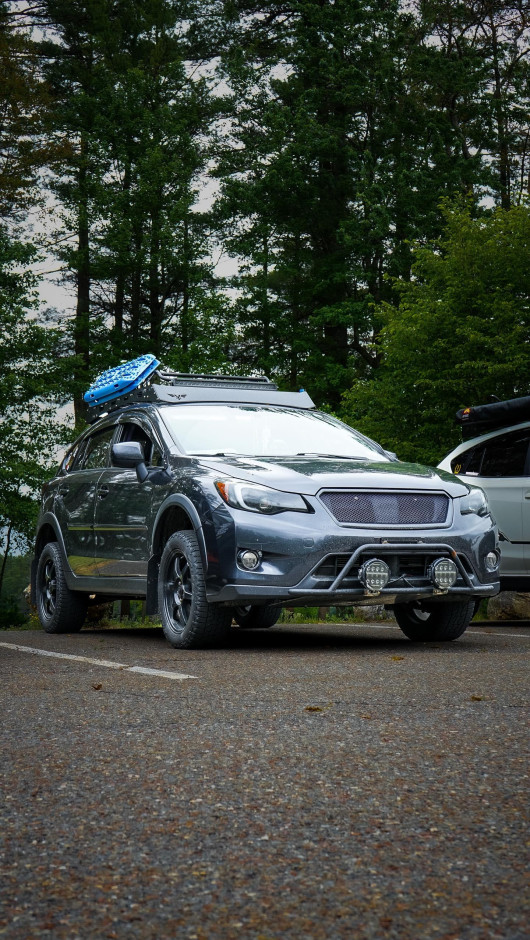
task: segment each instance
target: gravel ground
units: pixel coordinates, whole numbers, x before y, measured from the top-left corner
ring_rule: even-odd
[[[0,646],[2,705],[2,799],[0,821],[3,870],[0,886],[0,937],[29,938],[254,938],[391,938],[451,940],[519,940],[530,937],[528,877],[528,662],[530,630],[473,627],[454,644],[412,644],[387,623],[379,626],[301,626],[232,633],[231,648],[202,652],[172,651],[158,630],[84,632],[77,636],[48,636],[40,632],[0,632],[0,642],[196,676],[184,681],[111,669],[93,663],[34,655]]]

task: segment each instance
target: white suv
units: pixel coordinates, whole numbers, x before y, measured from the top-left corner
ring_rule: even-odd
[[[501,402],[459,412],[457,416],[463,427],[464,434],[468,439],[457,447],[439,464],[439,468],[450,472],[485,490],[492,513],[498,524],[501,554],[500,576],[501,590],[530,591],[530,420],[507,424],[522,417],[522,402],[528,403],[527,415],[530,419],[530,398]],[[490,427],[503,422],[503,427]]]

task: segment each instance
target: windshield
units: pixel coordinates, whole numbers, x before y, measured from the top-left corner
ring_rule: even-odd
[[[237,455],[259,457],[289,457],[301,455],[319,455],[354,459],[387,460],[382,451],[358,433],[326,414],[272,406],[228,404],[182,405],[163,409],[163,416],[175,441],[186,455]]]

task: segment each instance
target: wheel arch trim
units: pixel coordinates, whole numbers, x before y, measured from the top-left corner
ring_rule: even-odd
[[[41,545],[41,536],[43,531],[46,527],[50,527],[53,531],[55,535],[55,540],[59,543],[64,557],[66,558],[66,554],[64,541],[60,526],[56,517],[52,512],[46,512],[39,521],[38,529],[36,535],[35,544],[36,550],[40,543],[41,550],[50,539],[46,539]]]
[[[197,539],[203,565],[205,572],[207,567],[207,556],[206,545],[201,520],[198,511],[191,500],[186,496],[182,494],[175,494],[168,497],[159,508],[153,524],[152,535],[152,555],[155,557],[160,557],[162,552],[159,549],[157,541],[160,530],[161,522],[165,514],[173,508],[181,509],[188,517]]]
[[[190,499],[182,494],[173,494],[167,498],[159,508],[153,524],[152,532],[151,555],[148,562],[147,579],[146,610],[149,615],[156,615],[158,611],[158,575],[163,546],[160,541],[164,523],[164,516],[173,509],[179,509],[186,514],[191,524],[191,528],[196,536],[204,572],[207,570],[207,552],[203,529],[198,511]]]

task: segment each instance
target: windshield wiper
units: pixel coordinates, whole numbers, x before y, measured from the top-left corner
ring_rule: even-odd
[[[291,459],[298,456],[313,457],[319,457],[323,458],[360,461],[366,461],[370,458],[365,457],[331,454],[326,454],[314,452],[299,452],[295,454],[282,454],[278,455],[270,454],[246,454],[234,451],[227,451],[223,452],[207,452],[191,453],[187,456],[212,457],[241,457],[253,459]]]
[[[242,454],[235,451],[229,451],[227,452],[201,452],[193,454],[189,454],[188,456],[213,457],[248,457],[252,455]]]
[[[299,452],[294,455],[295,456],[320,457],[332,459],[341,459],[346,460],[365,461],[370,458],[365,457],[357,456],[330,454],[326,454],[314,452]]]

